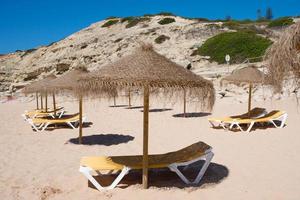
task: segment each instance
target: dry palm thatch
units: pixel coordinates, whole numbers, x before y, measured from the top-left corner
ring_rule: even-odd
[[[198,99],[206,108],[212,108],[215,100],[215,91],[212,82],[205,79],[193,73],[181,66],[171,61],[154,51],[152,46],[144,44],[142,46],[136,49],[134,53],[120,59],[120,60],[108,65],[104,66],[97,71],[83,77],[79,81],[80,85],[77,89],[78,93],[82,93],[86,95],[105,95],[113,96],[113,94],[109,94],[112,88],[123,89],[130,89],[149,87],[153,91],[161,91],[165,94],[173,94],[173,92],[185,89],[187,91],[187,95],[191,95]]]
[[[251,106],[252,86],[255,84],[260,84],[264,82],[265,75],[259,70],[254,66],[249,66],[239,69],[235,70],[232,74],[226,77],[221,80],[221,84],[223,84],[224,81],[238,85],[245,84],[249,84],[249,89],[248,108],[248,114],[250,115]]]
[[[82,68],[77,68],[64,74],[61,76],[49,82],[49,84],[43,89],[46,90],[48,92],[69,92],[73,90],[77,85],[78,84],[77,79],[84,75],[89,73],[87,69],[84,67],[80,67]]]
[[[48,83],[56,78],[56,76],[52,74],[48,76],[41,80],[36,81],[26,86],[22,91],[23,93],[27,94],[39,92],[43,93],[45,91],[45,87],[47,87]]]
[[[232,74],[228,76],[223,78],[221,81],[222,85],[225,81],[226,82],[232,83],[238,85],[245,83],[250,84],[259,84],[263,83],[265,75],[264,74],[264,73],[259,70],[254,66],[249,66],[239,69],[238,69],[232,72]]]
[[[268,71],[267,83],[273,85],[276,93],[282,90],[282,85],[285,78],[290,77],[295,81],[294,83],[296,87],[300,87],[300,81],[299,83],[300,77],[300,21],[289,27],[283,34],[276,43],[275,43],[266,51],[265,59],[268,63],[267,67]]]

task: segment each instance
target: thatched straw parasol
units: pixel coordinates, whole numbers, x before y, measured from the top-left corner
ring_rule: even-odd
[[[22,91],[22,92],[26,94],[30,94],[35,93],[36,95],[36,106],[38,110],[39,108],[38,97],[38,93],[41,93],[40,98],[40,108],[43,109],[43,95],[45,95],[45,108],[46,112],[48,108],[48,103],[47,92],[45,92],[44,88],[47,87],[47,86],[52,79],[53,81],[56,77],[55,75],[51,74],[44,78],[44,79],[36,81],[26,86]]]
[[[232,74],[222,79],[221,82],[222,84],[224,81],[238,85],[245,84],[249,84],[249,89],[248,108],[248,114],[251,109],[251,104],[252,88],[254,84],[262,84],[264,80],[264,73],[259,70],[254,66],[250,66],[239,69],[238,69],[232,72]]]
[[[57,92],[70,93],[75,94],[74,92],[74,88],[76,88],[78,83],[77,79],[82,76],[88,74],[88,70],[84,67],[80,67],[68,72],[57,78],[49,82],[49,83],[45,89],[48,92],[52,92],[53,94]],[[81,96],[77,96],[79,101],[79,144],[82,144],[82,112],[83,114],[82,107],[82,96],[80,95]],[[53,100],[55,103],[55,98],[53,95]]]
[[[268,63],[267,67],[268,71],[267,83],[272,85],[277,93],[282,90],[282,85],[285,78],[289,78],[294,81],[294,85],[299,88],[300,84],[300,27],[300,22],[297,22],[286,29],[286,30],[279,39],[279,40],[272,45],[266,52],[265,59]]]
[[[84,77],[79,80],[80,86],[78,89],[78,93],[82,94],[103,96],[104,95],[113,96],[111,93],[111,89],[126,90],[133,88],[143,89],[144,97],[143,130],[143,187],[148,188],[148,128],[149,106],[149,93],[155,91],[159,91],[170,94],[185,89],[189,95],[193,95],[197,99],[202,102],[202,107],[212,108],[215,98],[215,91],[212,82],[206,80],[171,61],[154,51],[151,45],[146,45],[144,44],[132,54],[124,57],[118,61],[108,65],[104,66],[99,70]]]

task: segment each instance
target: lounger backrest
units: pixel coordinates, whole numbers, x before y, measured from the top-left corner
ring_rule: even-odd
[[[285,114],[285,112],[277,110],[274,110],[272,111],[263,117],[257,119],[254,121],[260,122],[269,121],[269,120],[278,118],[284,114]]]
[[[190,161],[200,157],[204,155],[207,151],[211,149],[212,148],[208,145],[202,142],[197,142],[187,147],[177,151],[171,152],[165,154],[161,154],[149,155],[149,168],[155,168],[166,167],[171,164],[174,163],[180,163]],[[107,158],[110,159],[114,163],[138,169],[142,167],[142,156],[115,156]]]

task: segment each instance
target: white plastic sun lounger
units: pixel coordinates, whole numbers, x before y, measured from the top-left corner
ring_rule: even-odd
[[[184,183],[189,184],[198,184],[202,178],[208,167],[214,155],[210,146],[202,142],[198,142],[178,151],[167,153],[165,154],[149,155],[149,163],[148,168],[151,169],[169,168],[171,171],[175,172]],[[103,156],[96,156],[92,157],[84,157],[81,159],[79,171],[99,190],[108,189],[112,189],[116,187],[120,182],[126,174],[128,174],[130,170],[135,169],[139,170],[143,168],[142,163],[142,156],[113,156],[109,157]],[[178,167],[185,166],[184,170],[191,164],[196,162],[200,160],[205,160],[203,166],[199,169],[199,173],[193,181],[191,181],[180,171]],[[96,173],[98,175],[103,176],[112,174],[115,171],[120,172],[114,181],[108,186],[104,187],[94,178],[92,174]],[[103,174],[102,171],[108,171],[108,174]]]
[[[44,110],[40,110],[28,111],[26,109],[23,115],[22,113],[22,117],[26,120],[28,118],[30,118],[45,117],[49,116],[53,118],[55,118],[54,113],[55,113],[54,110],[48,110],[46,113]],[[65,111],[63,107],[59,107],[55,110],[56,112],[57,115],[58,113],[58,118],[61,118],[65,112]]]
[[[75,114],[75,115],[69,117],[56,119],[37,118],[31,119],[32,118],[27,118],[26,120],[36,131],[41,132],[39,131],[44,131],[49,125],[54,124],[65,124],[69,125],[72,129],[76,129],[76,127],[79,122],[79,114]],[[83,123],[86,119],[83,115],[82,119]]]
[[[253,127],[255,124],[256,123],[269,123],[273,124],[276,128],[283,128],[286,122],[288,115],[286,112],[282,111],[275,110],[273,111],[263,117],[255,119],[237,119],[225,121],[223,122],[230,124],[229,127],[231,130],[236,127],[241,131],[244,132],[250,132]],[[247,124],[248,126],[249,127],[245,130],[240,126],[243,124]],[[279,121],[280,123],[280,125],[279,126],[274,122]]]
[[[230,122],[235,120],[248,119],[249,119],[249,114],[247,113],[243,113],[245,114],[239,115],[226,117],[220,118],[209,118],[208,120],[209,122],[214,128],[221,127],[226,130],[228,130],[230,125],[231,124],[226,122]],[[267,113],[266,109],[257,107],[250,110],[250,119],[253,119],[260,118],[266,115]]]

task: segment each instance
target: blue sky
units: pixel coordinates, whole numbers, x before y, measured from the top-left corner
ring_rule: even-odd
[[[236,19],[247,19],[245,18],[255,19],[257,9],[261,9],[264,14],[266,7],[272,7],[274,18],[283,16],[300,15],[300,0],[229,0],[225,1],[217,0],[204,1],[198,0],[82,0],[80,1],[72,0],[0,0],[0,54],[5,53],[12,52],[18,49],[24,50],[47,44],[61,39],[93,23],[101,20],[109,16],[137,16],[145,14],[151,14],[165,11],[175,13],[173,14],[189,17],[203,17],[211,19],[224,18],[228,15]]]

